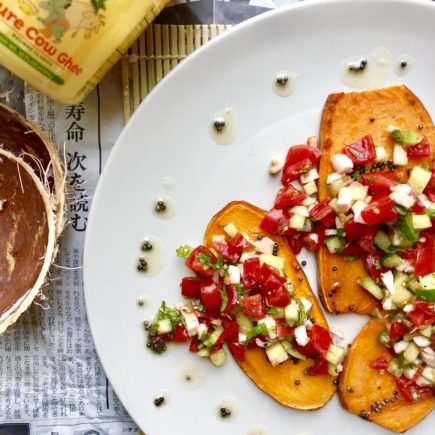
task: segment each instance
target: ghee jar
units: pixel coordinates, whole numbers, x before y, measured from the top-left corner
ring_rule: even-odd
[[[34,87],[52,98],[67,104],[75,104],[81,101],[86,95],[92,89],[164,7],[168,0],[0,0],[0,63]]]

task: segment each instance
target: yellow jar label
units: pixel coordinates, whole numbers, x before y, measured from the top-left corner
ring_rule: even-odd
[[[91,88],[89,81],[103,67],[105,61],[111,57],[119,46],[125,45],[125,41],[132,32],[137,36],[138,25],[141,31],[164,6],[164,0],[6,0],[0,0],[0,62],[39,89],[58,99],[65,100],[79,98],[81,90]]]

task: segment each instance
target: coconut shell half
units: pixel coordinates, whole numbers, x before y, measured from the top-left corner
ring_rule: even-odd
[[[0,149],[0,333],[4,332],[29,306],[44,284],[54,254],[56,238],[55,217],[50,202],[50,197],[45,190],[44,186],[31,167],[20,158],[5,150]]]
[[[50,139],[39,127],[29,121],[17,112],[7,106],[0,103],[0,147],[10,152],[18,157],[22,157],[25,162],[29,164],[43,183],[48,185],[52,198],[52,206],[55,212],[56,230],[56,237],[60,236],[65,224],[65,174],[58,150],[54,143]]]

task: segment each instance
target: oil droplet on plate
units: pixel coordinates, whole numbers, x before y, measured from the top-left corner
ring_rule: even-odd
[[[392,55],[391,51],[384,47],[378,47],[366,55],[353,56],[344,60],[341,64],[340,69],[340,78],[343,83],[351,88],[362,89],[372,89],[380,87],[387,81],[390,65],[392,61]]]
[[[186,363],[182,368],[179,375],[181,381],[183,386],[187,390],[194,390],[203,384],[205,377],[205,370],[203,366],[197,362],[193,361]]]
[[[167,195],[154,196],[151,203],[152,205],[152,210],[155,216],[161,219],[168,219],[172,218],[175,214],[175,203],[173,199]]]
[[[246,435],[269,435],[269,429],[266,427],[262,425],[256,425],[249,427],[246,433]]]
[[[141,255],[138,261],[138,270],[140,264],[144,269],[139,271],[146,277],[150,277],[155,276],[162,270],[164,265],[165,253],[163,244],[161,240],[156,236],[152,235],[147,235],[143,240],[141,244]],[[144,304],[146,299],[142,297]],[[140,298],[138,303],[140,306]]]
[[[167,176],[162,179],[162,187],[169,190],[173,188],[175,184],[175,180],[171,177]]]
[[[300,74],[295,73],[290,71],[280,71],[276,76],[273,84],[273,88],[276,94],[282,97],[286,97],[290,96],[295,92],[296,82]]]
[[[238,119],[234,110],[231,106],[214,114],[213,119],[212,117],[210,128],[210,133],[214,141],[219,144],[223,145],[227,145],[232,143],[235,139],[238,133]]]
[[[413,57],[407,54],[403,54],[397,59],[395,67],[395,73],[399,76],[403,76],[410,72],[414,66],[416,61]]]
[[[219,399],[217,404],[216,411],[217,416],[220,420],[227,421],[232,421],[236,417],[238,410],[238,406],[237,408],[236,402],[233,397],[228,396],[224,396]]]

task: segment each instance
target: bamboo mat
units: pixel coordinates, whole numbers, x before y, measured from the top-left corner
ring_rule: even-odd
[[[164,77],[191,53],[218,35],[233,27],[229,25],[160,25],[156,24],[149,27],[144,31],[122,59],[122,75],[124,118],[126,123],[141,102],[156,85]]]

